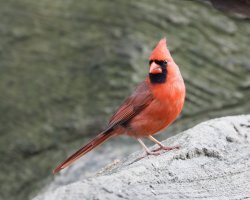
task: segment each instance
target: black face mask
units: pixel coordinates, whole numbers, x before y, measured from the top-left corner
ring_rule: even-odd
[[[149,76],[151,83],[155,84],[159,84],[164,83],[167,81],[167,61],[151,60],[150,60],[149,64],[152,64],[150,63],[154,62],[161,67],[162,71],[162,73],[157,74],[153,74],[149,73]]]

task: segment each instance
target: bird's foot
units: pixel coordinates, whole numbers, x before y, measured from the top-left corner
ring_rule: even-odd
[[[178,145],[170,147],[168,147],[163,145],[158,148],[153,150],[154,153],[156,153],[160,151],[160,150],[169,151],[175,149],[180,149],[180,146]]]
[[[157,156],[160,155],[160,152],[157,152],[148,150],[146,151],[145,152],[146,156],[151,155]]]

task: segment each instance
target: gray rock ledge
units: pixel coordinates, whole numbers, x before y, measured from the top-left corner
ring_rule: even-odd
[[[235,199],[250,199],[250,115],[240,116],[226,117],[207,121],[164,141],[165,145],[181,145],[181,149],[168,152],[164,152],[159,156],[149,156],[141,158],[142,152],[137,152],[127,157],[124,161],[116,162],[104,168],[102,172],[90,178],[60,187],[52,191],[48,191],[34,198],[34,200],[69,200],[98,199],[102,200],[115,199],[165,199],[218,199],[222,200]]]

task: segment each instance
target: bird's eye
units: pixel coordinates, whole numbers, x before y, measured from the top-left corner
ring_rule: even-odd
[[[161,66],[168,64],[167,63],[167,61],[165,60],[155,60],[155,63]]]
[[[166,65],[168,63],[167,60],[151,60],[149,61],[149,65],[150,65],[154,62],[159,65]]]

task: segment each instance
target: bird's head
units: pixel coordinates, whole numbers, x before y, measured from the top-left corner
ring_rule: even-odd
[[[166,38],[162,38],[164,39],[161,39],[151,54],[149,58],[149,66],[150,64],[149,75],[150,81],[153,83],[165,83],[167,78],[167,73],[168,63],[173,61],[173,60],[167,47],[166,40]]]

